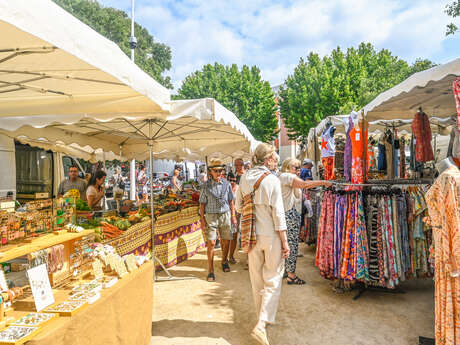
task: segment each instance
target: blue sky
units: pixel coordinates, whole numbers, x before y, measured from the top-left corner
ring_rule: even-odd
[[[258,65],[264,79],[275,85],[282,83],[293,70],[300,58],[312,51],[324,55],[339,45],[343,48],[357,45],[363,41],[372,43],[377,49],[386,48],[398,56],[412,62],[418,57],[430,59],[439,64],[460,57],[460,35],[445,37],[445,25],[453,20],[445,15],[444,9],[449,0],[305,0],[301,1],[291,0],[278,1],[256,0],[135,0],[135,20],[148,29],[155,39],[170,46],[173,54],[172,68],[169,73],[177,90],[187,75],[208,63],[239,64]],[[124,10],[130,14],[131,0],[98,0],[101,4]]]

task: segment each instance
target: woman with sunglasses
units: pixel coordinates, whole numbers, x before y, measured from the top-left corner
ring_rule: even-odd
[[[293,158],[288,158],[283,163],[281,169],[281,173],[279,177],[281,184],[282,195],[287,226],[287,237],[290,249],[290,253],[285,264],[287,275],[287,281],[288,285],[302,285],[306,282],[295,275],[296,268],[300,230],[300,215],[296,209],[295,204],[297,199],[301,198],[301,193],[300,189],[305,189],[314,188],[320,186],[330,187],[332,183],[328,181],[304,181],[297,176],[297,172],[300,171],[300,161]]]

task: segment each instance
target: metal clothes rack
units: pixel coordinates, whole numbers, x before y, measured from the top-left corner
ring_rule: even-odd
[[[364,283],[360,283],[358,289],[359,290],[357,294],[353,297],[353,300],[356,300],[360,298],[365,292],[370,291],[381,292],[385,293],[398,294],[405,294],[406,292],[399,286],[398,286],[394,289],[390,289],[388,288],[369,285],[368,285]]]
[[[368,183],[359,184],[355,184],[346,182],[338,182],[330,181],[334,184],[332,187],[325,189],[342,193],[352,193],[359,192],[362,190],[352,190],[348,191],[344,190],[337,191],[334,187],[356,186],[357,187],[383,187],[425,185],[430,185],[433,183],[433,179],[387,179],[385,180],[368,180]],[[369,291],[386,293],[397,294],[405,294],[406,292],[399,285],[393,289],[382,287],[369,285],[363,282],[358,284],[358,292],[353,298],[353,300],[358,300],[364,293]],[[420,342],[420,345],[428,345],[431,343],[425,340],[429,338],[424,338],[424,342]]]

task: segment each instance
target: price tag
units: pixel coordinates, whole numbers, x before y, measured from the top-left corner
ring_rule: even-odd
[[[355,140],[358,141],[360,141],[360,132],[357,132],[355,136]]]
[[[46,264],[43,264],[27,270],[27,274],[32,292],[37,312],[51,305],[55,302],[49,280],[48,273],[46,268]]]

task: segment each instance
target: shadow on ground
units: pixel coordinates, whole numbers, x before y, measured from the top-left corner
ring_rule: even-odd
[[[314,266],[314,248],[301,245],[301,251],[306,256],[298,260],[298,275],[307,281],[306,286],[288,286],[284,282],[276,324],[268,328],[269,339],[272,345],[417,345],[418,336],[433,337],[434,317],[433,284],[432,279],[421,279],[408,281],[403,286],[406,294],[390,294],[370,291],[364,293],[357,301],[353,300],[357,290],[338,295],[332,291],[330,282],[322,278]],[[231,273],[223,273],[220,267],[220,260],[215,260],[216,283],[206,282],[206,253],[202,252],[170,270],[175,276],[194,275],[197,279],[156,283],[154,287],[155,297],[153,316],[151,344],[166,345],[250,345],[255,344],[248,335],[257,320],[253,305],[248,272],[242,263],[231,265]],[[237,258],[242,259],[243,254],[239,253]]]

